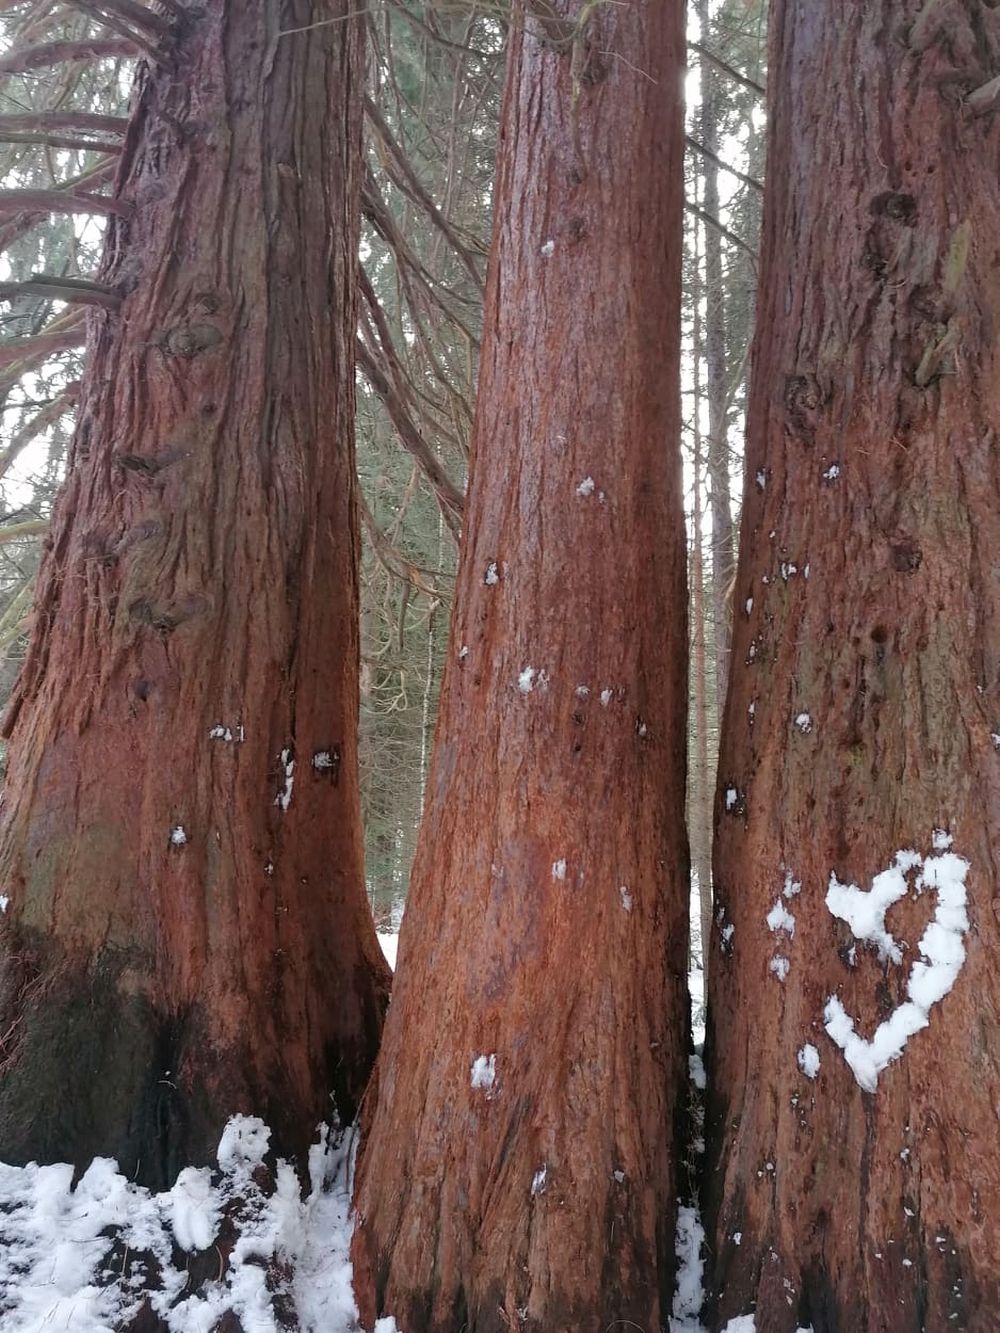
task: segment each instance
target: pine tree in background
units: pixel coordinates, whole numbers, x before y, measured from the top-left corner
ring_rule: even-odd
[[[369,893],[379,920],[399,918],[421,815],[444,656],[467,468],[493,177],[504,36],[500,23],[472,7],[467,18],[430,9],[386,6],[369,21],[371,52],[367,109],[368,164],[362,249],[365,277],[360,325],[359,472],[362,486],[365,548],[362,589],[362,777]]]

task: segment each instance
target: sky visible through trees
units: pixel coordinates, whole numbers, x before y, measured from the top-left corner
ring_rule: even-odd
[[[1000,19],[993,0],[804,5],[782,0],[128,0],[0,0],[0,1115],[0,1330],[349,1333],[603,1333],[619,1325],[656,1333],[989,1333],[1000,1325],[1000,940],[996,918],[1000,636],[994,535],[1000,493],[994,364]]]

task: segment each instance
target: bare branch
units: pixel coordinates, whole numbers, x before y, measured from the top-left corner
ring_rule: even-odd
[[[63,185],[60,190],[68,193],[74,192],[81,186],[91,187],[104,185],[113,179],[118,164],[113,161],[102,163]],[[0,254],[39,223],[39,213],[29,211],[16,216],[13,221],[0,229]]]
[[[35,577],[32,573],[24,582],[0,619],[0,651],[4,651],[25,630],[35,584]]]
[[[431,571],[424,570],[405,557],[392,542],[379,528],[360,490],[358,500],[362,522],[377,560],[389,574],[402,580],[429,597],[440,599],[442,594],[430,582]]]
[[[19,190],[0,190],[0,216],[9,216],[27,213],[85,214],[110,215],[126,218],[131,217],[133,210],[130,204],[110,197],[82,192],[67,192],[56,189],[50,190],[23,189]]]
[[[24,449],[75,404],[78,392],[78,384],[73,384],[23,425],[0,455],[0,479],[5,475]]]
[[[40,296],[50,300],[58,300],[71,304],[95,306],[107,309],[119,309],[122,296],[112,288],[87,280],[41,274],[34,274],[28,281],[0,284],[0,300],[14,300],[25,295]]]
[[[688,212],[697,217],[707,225],[714,228],[729,241],[747,254],[756,262],[757,256],[756,251],[749,244],[714,217],[699,206],[689,200],[685,200],[685,207]]]
[[[78,41],[56,41],[31,46],[19,51],[15,49],[0,56],[0,73],[7,74],[23,73],[62,64],[111,58],[130,58],[137,54],[138,48],[131,39],[115,38],[100,38]]]
[[[11,144],[34,145],[69,151],[116,154],[121,151],[121,145],[108,142],[81,139],[60,135],[36,133],[18,133],[8,132],[0,135],[0,142]]]
[[[688,42],[688,50],[694,52],[701,57],[718,68],[730,78],[752,91],[759,99],[764,99],[766,95],[766,89],[760,84],[739,72],[701,44],[696,42]]]
[[[49,527],[49,519],[33,519],[0,527],[0,545],[5,545],[25,538],[39,535],[47,531]]]
[[[359,339],[356,346],[357,363],[373,391],[383,402],[404,447],[416,461],[438,499],[444,520],[454,535],[458,535],[465,498],[448,476],[435,454],[416,426],[396,390],[377,363],[374,355]]]
[[[389,163],[385,164],[395,184],[424,210],[458,256],[469,273],[478,291],[483,290],[483,280],[473,256],[417,176],[378,108],[371,98],[365,97],[365,111],[391,159],[403,177],[403,183],[390,171]]]
[[[0,115],[0,139],[9,131],[22,132],[37,130],[63,130],[73,132],[124,134],[128,126],[128,118],[116,116],[94,114],[81,111],[58,112],[54,111],[42,111],[28,114]]]
[[[690,135],[685,135],[685,143],[701,156],[741,181],[759,193],[763,193],[763,184],[755,178],[745,174],[727,163],[715,153],[700,143]]]
[[[170,20],[159,14],[132,0],[66,0],[70,7],[79,8],[111,26],[111,18],[116,18],[157,38],[162,39],[170,33],[172,25]]]
[[[160,57],[159,34],[150,37],[148,29],[141,29],[137,32],[134,28],[117,16],[115,12],[105,13],[96,0],[66,0],[72,7],[80,10],[99,23],[131,42],[151,60],[156,61]]]
[[[86,330],[81,316],[76,314],[72,323],[61,329],[49,331],[31,337],[8,340],[0,343],[0,367],[4,372],[3,385],[14,381],[24,372],[36,366],[48,358],[61,352],[83,346],[86,339]]]

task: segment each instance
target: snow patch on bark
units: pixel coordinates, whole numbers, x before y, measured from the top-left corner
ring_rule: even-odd
[[[494,1086],[496,1073],[496,1057],[494,1052],[487,1056],[482,1055],[477,1057],[472,1064],[470,1072],[470,1084],[473,1089],[491,1090]]]
[[[799,1051],[797,1055],[798,1067],[806,1077],[813,1080],[817,1077],[821,1064],[820,1056],[816,1047],[810,1043],[806,1043]]]
[[[517,685],[521,694],[528,695],[535,689],[536,685],[543,690],[549,685],[549,677],[547,672],[531,666],[527,666],[518,674]]]
[[[210,739],[220,740],[226,743],[243,743],[245,739],[245,729],[242,723],[238,723],[235,728],[220,723],[213,726],[209,732]]]
[[[295,762],[291,749],[286,748],[281,751],[279,761],[283,771],[284,779],[282,790],[276,795],[273,804],[286,813],[289,808],[293,795]]]
[[[902,1055],[909,1038],[929,1025],[929,1010],[951,991],[965,961],[964,937],[969,928],[965,882],[970,862],[950,851],[952,836],[939,828],[931,833],[935,853],[925,859],[909,848],[896,853],[893,865],[874,877],[870,891],[840,883],[832,873],[826,901],[831,914],[847,922],[857,940],[874,946],[882,962],[902,963],[902,949],[885,926],[886,911],[908,893],[907,875],[919,869],[914,882],[914,897],[932,888],[937,898],[935,914],[918,943],[920,958],[913,961],[907,983],[907,998],[876,1029],[870,1042],[857,1034],[854,1021],[836,995],[829,996],[823,1013],[826,1032],[842,1052],[860,1087],[874,1094],[880,1072]]]
[[[880,962],[902,963],[902,953],[900,947],[886,928],[885,917],[889,908],[904,897],[908,890],[906,874],[915,867],[912,858],[916,853],[905,851],[897,854],[893,865],[876,875],[869,890],[863,890],[852,884],[843,884],[831,873],[826,899],[826,904],[831,914],[849,925],[856,939],[875,945]]]
[[[790,937],[794,937],[795,931],[795,917],[787,909],[779,896],[765,919],[769,929],[772,933],[782,932],[787,933]]]

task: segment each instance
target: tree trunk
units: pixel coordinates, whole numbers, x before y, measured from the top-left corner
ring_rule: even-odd
[[[757,1330],[994,1330],[1000,1305],[996,1107],[1000,1104],[1000,771],[1000,593],[995,572],[998,531],[997,354],[1000,121],[969,116],[954,93],[983,84],[1000,60],[1000,16],[986,4],[944,7],[874,0],[866,6],[773,4],[770,133],[760,309],[749,415],[746,494],[738,593],[736,663],[725,720],[717,808],[715,946],[709,1040],[709,1170],[706,1223],[714,1263],[714,1327],[755,1307]]]
[[[685,1092],[687,861],[683,823],[686,680],[685,543],[679,468],[678,343],[682,181],[682,5],[644,0],[628,6],[586,7],[579,27],[570,4],[512,28],[470,495],[428,798],[402,934],[400,968],[357,1186],[356,1283],[365,1324],[391,1310],[408,1332],[602,1331],[619,1319],[653,1330],[665,1320],[674,1266],[675,1138]]]
[[[699,416],[699,374],[700,362],[697,333],[699,321],[696,308],[695,317],[694,387],[694,417],[692,546],[690,562],[691,606],[693,620],[692,659],[694,712],[692,733],[694,742],[693,781],[689,779],[688,825],[693,867],[698,881],[699,915],[701,934],[701,961],[703,973],[707,976],[712,917],[711,851],[712,835],[712,804],[709,776],[705,614],[704,586],[705,582],[702,523],[702,440]]]
[[[729,676],[734,564],[734,527],[732,517],[727,420],[728,398],[726,355],[726,289],[723,268],[723,239],[718,227],[704,226],[705,272],[705,353],[709,425],[707,441],[707,465],[710,487],[710,509],[712,524],[712,591],[716,696],[719,717],[724,707]],[[720,95],[718,71],[711,63],[703,62],[701,68],[700,140],[709,154],[716,155],[719,150],[718,124]],[[720,218],[719,168],[711,155],[700,161],[703,184],[702,202],[705,213],[715,220]],[[703,42],[709,37],[708,0],[695,0]]]
[[[110,222],[100,280],[125,292],[121,312],[92,315],[90,353],[67,482],[53,524],[36,599],[34,637],[6,719],[12,742],[0,837],[0,883],[5,900],[0,978],[0,1159],[87,1160],[96,1153],[116,1155],[125,1173],[159,1185],[184,1162],[209,1159],[226,1116],[253,1110],[272,1124],[278,1149],[299,1154],[331,1108],[352,1117],[376,1052],[388,983],[364,896],[356,760],[358,674],[353,359],[360,152],[361,34],[346,2],[206,0],[179,27],[174,58],[142,76],[115,194],[135,217]]]

